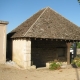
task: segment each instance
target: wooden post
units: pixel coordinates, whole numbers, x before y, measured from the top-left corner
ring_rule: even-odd
[[[66,43],[67,47],[67,63],[69,66],[70,62],[70,51],[71,43]]]

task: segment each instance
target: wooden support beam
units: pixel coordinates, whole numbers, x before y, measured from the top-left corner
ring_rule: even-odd
[[[53,41],[53,39],[50,40]]]
[[[70,40],[69,41],[70,43]]]
[[[57,38],[56,41],[58,41]]]
[[[42,39],[43,38],[39,39],[42,40]]]
[[[35,40],[37,39],[35,38],[34,38]]]
[[[61,41],[62,41],[62,40],[61,39]]]
[[[67,47],[67,63],[69,66],[70,62],[70,51],[71,43],[66,43]]]

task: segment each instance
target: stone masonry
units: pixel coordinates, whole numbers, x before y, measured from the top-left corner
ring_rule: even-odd
[[[17,39],[13,40],[13,45],[12,45],[13,47],[12,51],[13,49],[12,54],[12,60],[15,62],[21,67],[26,69],[30,68],[31,64],[31,41],[30,40],[22,39]]]

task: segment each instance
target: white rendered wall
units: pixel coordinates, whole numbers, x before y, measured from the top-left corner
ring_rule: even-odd
[[[2,23],[4,24],[0,23],[0,64],[4,64],[6,61],[6,24]]]
[[[17,40],[13,40],[13,48],[12,57],[13,61],[17,63],[20,67],[22,67],[26,69],[30,67],[31,65],[31,41],[30,40],[22,39],[15,39]]]

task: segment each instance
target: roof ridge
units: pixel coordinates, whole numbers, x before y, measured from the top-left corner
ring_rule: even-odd
[[[48,7],[45,8],[45,9],[36,20],[31,26],[25,34],[24,33],[24,38],[25,36],[28,32],[29,30],[30,32],[30,30],[33,26],[43,14],[46,10]]]

